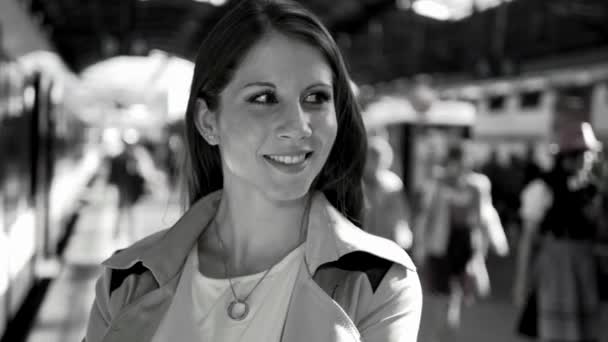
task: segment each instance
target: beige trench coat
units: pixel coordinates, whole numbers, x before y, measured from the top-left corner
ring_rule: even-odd
[[[407,254],[393,242],[367,233],[355,226],[337,211],[321,193],[315,193],[311,209],[305,249],[305,261],[300,268],[290,302],[281,340],[292,342],[326,341],[347,342],[363,341],[394,342],[416,342],[422,306],[422,292],[415,266]],[[214,216],[221,195],[219,191],[205,197],[193,205],[173,227],[150,236],[117,253],[103,263],[105,269],[96,286],[96,297],[91,310],[85,342],[142,342],[151,340],[170,305],[187,256],[210,219]]]

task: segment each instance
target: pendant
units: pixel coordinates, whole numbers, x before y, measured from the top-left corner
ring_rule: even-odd
[[[236,299],[231,302],[228,307],[227,311],[230,318],[237,321],[241,321],[241,320],[245,319],[248,314],[249,311],[249,307],[247,303],[238,299]]]

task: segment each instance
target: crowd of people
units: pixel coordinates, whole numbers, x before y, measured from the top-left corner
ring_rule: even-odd
[[[467,157],[466,141],[451,142],[424,191],[417,212],[404,211],[381,203],[368,210],[372,217],[381,217],[395,222],[394,217],[401,216],[408,223],[401,225],[391,224],[392,233],[374,231],[379,225],[373,220],[368,230],[384,237],[397,236],[397,232],[407,227],[414,238],[405,248],[409,250],[421,271],[424,293],[431,297],[425,303],[434,318],[432,330],[435,341],[451,341],[460,324],[463,303],[486,297],[490,292],[489,271],[502,272],[506,270],[488,270],[485,261],[489,250],[500,256],[507,256],[512,249],[515,264],[512,299],[519,314],[512,333],[545,341],[599,341],[600,336],[605,336],[600,323],[607,288],[606,241],[608,220],[607,163],[602,156],[602,145],[587,122],[575,122],[562,127],[554,134],[550,167],[535,163],[533,158],[518,160],[508,165],[500,165],[494,156],[477,173]],[[381,164],[388,170],[390,162],[378,163],[378,147],[373,147],[367,161],[373,165]],[[406,208],[408,194],[401,182],[393,180],[390,184],[400,184],[401,208]],[[380,144],[374,135],[372,146],[383,146],[383,155],[391,155],[387,140]],[[394,195],[388,188],[385,196]],[[507,224],[511,232],[505,233]]]

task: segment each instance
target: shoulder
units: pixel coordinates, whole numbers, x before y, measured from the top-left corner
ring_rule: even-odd
[[[360,332],[364,340],[395,341],[398,335],[401,340],[406,336],[415,336],[417,332],[422,308],[422,291],[418,274],[415,270],[398,263],[364,251],[355,251],[344,255],[338,260],[323,266],[315,276],[317,284],[348,313]]]
[[[142,257],[146,254],[151,247],[156,245],[160,241],[168,230],[162,230],[145,237],[134,243],[131,246],[115,251],[113,255],[101,263],[106,269],[104,275],[107,279],[109,293],[113,293],[118,288],[122,286],[127,278],[136,278],[140,280],[144,278],[148,280],[154,280],[149,282],[156,284],[151,272],[144,264]]]
[[[365,267],[371,265],[382,265],[388,269],[393,264],[399,265],[414,272],[416,271],[415,265],[406,251],[400,246],[392,240],[375,235],[359,228],[354,228],[349,233],[349,244],[348,249],[351,251],[342,255],[339,260],[345,259],[346,264],[360,265],[360,267]]]
[[[309,225],[309,234],[312,250],[321,255],[320,259],[322,264],[326,261],[333,262],[353,252],[363,252],[401,265],[415,271],[415,267],[411,259],[403,249],[399,245],[392,241],[369,233],[357,226],[329,204],[325,206],[323,211],[316,210],[315,206],[311,211],[311,221]],[[320,264],[314,266],[312,271],[314,274],[314,268],[320,266]]]
[[[418,330],[422,311],[423,299],[422,287],[417,273],[393,263],[371,296],[365,298],[361,303],[365,303],[364,308],[356,320],[358,322],[357,326],[365,340],[392,341],[398,335],[400,339],[415,340]]]
[[[367,252],[361,251],[354,251],[343,256],[339,259],[325,266],[339,269],[350,272],[360,272],[365,274],[374,293],[389,271],[396,263]],[[403,271],[403,277],[407,276],[407,267],[400,267]]]
[[[389,297],[398,296],[402,294],[417,296],[420,291],[420,283],[418,274],[414,269],[379,257],[365,252],[353,252],[344,256],[337,261],[333,263],[333,267],[346,271],[364,273],[369,283],[373,296],[384,297]]]
[[[404,278],[409,277],[417,277],[417,270],[415,264],[405,250],[393,241],[371,234],[357,228],[358,232],[352,237],[357,240],[356,245],[352,243],[349,247],[350,251],[344,254],[337,259],[333,261],[323,264],[320,268],[326,271],[331,269],[343,271],[347,274],[364,274],[369,282],[373,293],[386,278],[392,268]]]
[[[417,277],[417,270],[413,261],[406,251],[393,241],[364,232],[366,234],[365,239],[368,244],[361,249],[353,251],[344,255],[334,262],[334,267],[347,271],[364,273],[368,279],[373,291],[375,291],[386,278],[392,268],[394,270],[392,275],[399,274],[402,278],[411,277]]]
[[[161,240],[165,235],[169,229],[164,229],[151,234],[137,241],[125,248],[115,251],[113,255],[101,263],[105,266],[112,268],[122,268],[128,264],[132,263],[138,259],[142,254]]]
[[[137,241],[126,248],[115,251],[113,255],[102,263],[106,268],[105,277],[107,277],[108,287],[109,293],[113,293],[117,289],[123,285],[128,277],[133,276],[137,278],[148,278],[153,284],[157,281],[152,282],[154,279],[149,269],[145,267],[140,257],[150,248],[162,239],[167,230],[163,230],[149,235]]]
[[[126,248],[118,250],[109,258],[102,263],[104,267],[103,272],[98,280],[96,288],[96,296],[98,304],[102,307],[106,316],[113,317],[123,306],[159,286],[151,271],[145,266],[139,257],[164,236],[166,230],[160,231],[145,237]]]

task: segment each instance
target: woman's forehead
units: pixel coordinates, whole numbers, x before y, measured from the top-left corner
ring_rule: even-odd
[[[277,84],[299,82],[307,84],[322,83],[332,86],[333,73],[325,58],[318,48],[293,38],[277,33],[269,33],[256,43],[245,56],[234,74],[233,82],[237,87],[241,87],[249,83],[262,81]]]

